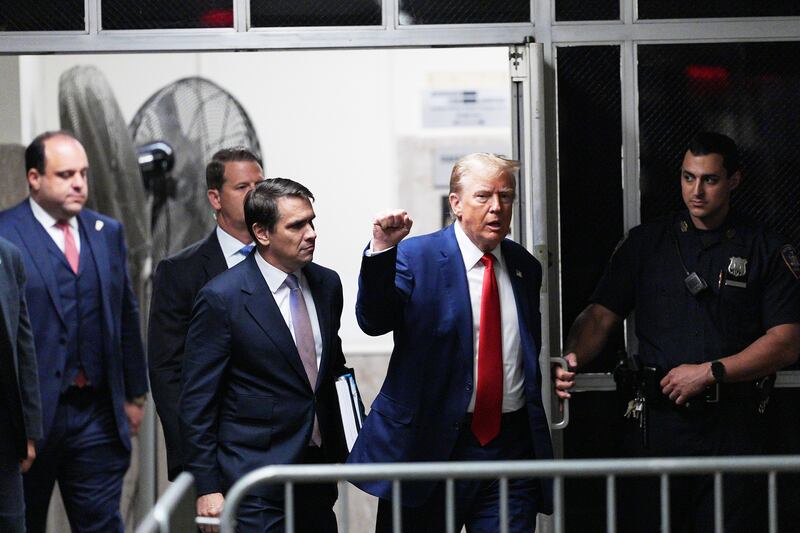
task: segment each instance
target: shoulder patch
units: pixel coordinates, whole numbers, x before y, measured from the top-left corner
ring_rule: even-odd
[[[800,279],[800,259],[794,246],[790,244],[786,244],[781,249],[781,255],[785,263],[796,279]]]

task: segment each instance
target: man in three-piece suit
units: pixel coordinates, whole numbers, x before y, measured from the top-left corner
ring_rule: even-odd
[[[48,507],[54,483],[58,482],[73,531],[123,531],[119,508],[123,477],[130,463],[131,436],[137,432],[143,416],[147,383],[146,368],[140,334],[137,304],[129,282],[123,228],[118,221],[84,208],[87,197],[88,160],[82,145],[67,132],[48,132],[40,135],[26,148],[26,164],[30,198],[0,214],[0,234],[14,243],[21,250],[27,274],[26,294],[36,349],[42,404],[43,437],[38,443],[38,458],[24,478],[27,530],[44,532]]]
[[[178,413],[181,373],[185,342],[195,298],[202,287],[212,278],[243,260],[253,248],[252,239],[244,219],[244,196],[264,179],[260,160],[249,150],[238,147],[223,149],[214,154],[206,169],[206,177],[208,200],[214,210],[217,226],[208,237],[161,261],[154,276],[148,331],[148,360],[153,398],[163,427],[167,452],[168,476],[171,481],[183,470],[182,443]]]
[[[542,399],[539,354],[541,340],[539,303],[542,272],[539,264],[522,246],[507,239],[511,220],[518,163],[490,154],[470,154],[455,164],[451,177],[449,203],[457,222],[438,232],[405,240],[413,223],[404,210],[379,214],[373,225],[373,239],[362,260],[356,311],[359,325],[366,334],[378,335],[393,331],[395,344],[384,383],[347,462],[355,463],[425,461],[552,459],[552,447]],[[456,531],[466,524],[468,531],[493,532],[499,531],[499,489],[497,481],[464,480],[456,483],[455,504]],[[444,531],[445,521],[443,483],[406,483],[402,490],[402,525],[407,531]],[[513,532],[533,531],[537,512],[551,512],[551,493],[548,480],[509,480],[509,528]],[[364,490],[379,497],[377,531],[392,531],[391,482],[356,482]]]
[[[0,531],[14,533],[25,532],[25,521],[22,472],[27,472],[35,457],[35,440],[41,438],[41,406],[35,350],[25,295],[25,273],[21,254],[15,246],[0,237],[0,429],[0,487]]]
[[[340,462],[347,455],[334,381],[344,370],[345,362],[338,333],[343,303],[342,286],[337,273],[312,262],[316,238],[311,191],[290,179],[276,178],[261,182],[246,197],[244,208],[246,223],[256,243],[256,252],[206,284],[197,297],[186,342],[180,403],[181,429],[185,442],[186,469],[195,476],[198,497],[197,512],[201,516],[219,516],[224,502],[223,495],[233,483],[253,469],[270,464]],[[332,508],[337,496],[335,484],[300,484],[295,487],[295,528],[303,532],[336,532],[336,520]],[[284,531],[283,487],[268,486],[245,498],[239,510],[238,531]]]

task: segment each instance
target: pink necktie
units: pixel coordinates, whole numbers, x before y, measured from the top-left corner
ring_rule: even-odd
[[[79,254],[72,230],[71,226],[67,222],[58,221],[55,226],[62,230],[64,234],[64,252],[68,263],[75,274],[78,274],[79,262]]]
[[[312,389],[315,389],[318,375],[315,342],[309,314],[297,277],[293,274],[289,274],[284,282],[290,290],[290,308],[297,349]],[[320,446],[322,441],[317,418],[315,414],[311,441],[315,446]]]
[[[71,226],[67,222],[58,221],[55,226],[63,231],[65,244],[64,251],[67,261],[74,273],[77,274],[79,266],[79,254],[72,230]],[[82,388],[90,383],[82,367],[79,369],[74,381],[75,386]]]
[[[491,254],[485,254],[481,259],[485,267],[482,290],[479,332],[478,363],[478,374],[476,396],[471,430],[483,447],[498,435],[500,428],[502,405],[503,379],[500,303],[497,282],[493,268],[495,257]]]

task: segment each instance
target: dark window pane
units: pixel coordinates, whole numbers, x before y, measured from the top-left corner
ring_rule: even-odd
[[[555,17],[556,21],[591,21],[614,20],[620,20],[620,4],[619,0],[594,0],[590,2],[583,0],[556,0],[555,5]]]
[[[559,202],[562,320],[565,338],[570,326],[587,302],[624,230],[621,159],[622,131],[620,60],[620,48],[615,46],[558,47],[556,66],[558,97]],[[564,455],[569,458],[617,456],[615,436],[621,433],[623,407],[616,395],[604,393],[582,393],[573,396],[570,423],[564,432]],[[572,504],[566,507],[566,531],[601,531],[598,525],[604,522],[605,500],[596,496],[604,493],[604,480],[566,480],[566,497]],[[616,363],[616,350],[624,345],[620,328],[597,359],[581,370],[588,372],[609,371]]]
[[[713,18],[748,17],[779,16],[791,16],[800,15],[800,2],[793,0],[709,0],[702,1],[691,0],[639,0],[638,5],[639,19]]]
[[[585,306],[603,272],[608,259],[624,231],[621,162],[622,127],[621,122],[620,50],[618,46],[580,46],[557,48],[559,191],[562,306],[562,322],[566,330]],[[616,360],[616,347],[621,345],[621,336],[619,342],[591,364],[595,367],[585,370],[589,372],[612,368]]]
[[[0,31],[85,31],[84,0],[26,0],[22,1],[4,0],[0,3]]]
[[[742,155],[743,181],[732,197],[733,207],[779,231],[796,244],[800,244],[800,229],[797,212],[800,201],[800,181],[796,178],[800,164],[800,99],[800,64],[786,59],[800,55],[800,43],[792,42],[676,45],[640,45],[638,50],[641,160],[641,217],[644,222],[683,207],[679,190],[679,170],[688,140],[697,131],[703,129],[717,130],[730,136],[738,143]]]
[[[530,0],[510,0],[503,2],[487,2],[483,0],[400,0],[399,4],[400,16],[400,23],[406,25],[443,24],[496,23],[531,22]]]
[[[106,30],[151,29],[170,29],[220,27],[233,28],[233,0],[138,0],[134,2],[127,0],[102,0],[101,6],[102,16],[102,27]]]
[[[251,0],[251,26],[256,27],[297,27],[344,26],[359,26],[380,25],[382,21],[381,4],[380,0],[341,0],[337,2],[331,2],[323,0]]]

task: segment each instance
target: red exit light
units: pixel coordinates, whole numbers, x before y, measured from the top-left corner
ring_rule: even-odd
[[[211,9],[204,12],[201,16],[201,23],[203,27],[233,27],[233,9]]]
[[[730,73],[726,67],[702,65],[689,65],[686,69],[686,74],[689,79],[696,82],[710,82],[714,83],[727,82],[729,78]]]

